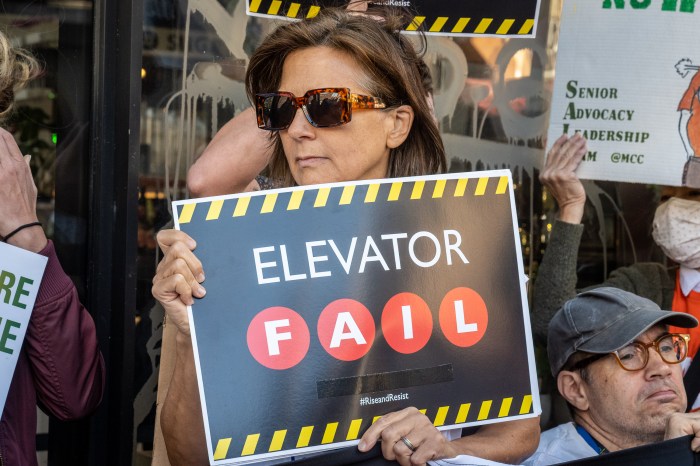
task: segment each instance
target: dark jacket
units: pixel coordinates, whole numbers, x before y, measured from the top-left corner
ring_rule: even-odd
[[[555,312],[568,300],[575,297],[577,279],[576,268],[579,247],[584,227],[580,224],[565,223],[557,220],[554,224],[546,251],[537,272],[533,290],[533,302],[531,318],[533,332],[537,340],[542,344],[546,344],[548,325]],[[675,287],[675,280],[662,264],[647,262],[619,268],[613,271],[605,281],[591,288],[606,286],[616,287],[652,300],[663,309],[671,309]]]
[[[101,400],[104,386],[105,371],[103,358],[99,350],[93,319],[79,301],[75,287],[58,262],[53,244],[49,242],[39,254],[49,258],[14,374],[0,422],[0,466],[35,466],[37,462],[35,441],[36,429],[36,407],[39,402],[48,414],[62,420],[71,420],[83,417],[95,410]]]

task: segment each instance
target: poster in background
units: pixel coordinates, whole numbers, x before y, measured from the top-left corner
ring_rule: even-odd
[[[659,1],[607,0],[564,0],[562,13],[548,141],[550,145],[563,133],[571,135],[579,130],[588,140],[588,152],[578,172],[580,178],[681,186],[684,167],[689,156],[700,155],[700,104],[697,97],[700,85],[700,48],[696,39],[700,16],[694,0]]]
[[[0,414],[2,413],[12,378],[17,362],[34,304],[48,259],[43,256],[0,242]]]
[[[535,37],[540,0],[500,0],[478,1],[450,0],[381,0],[368,3],[370,10],[373,5],[388,5],[408,8],[415,13],[412,24],[407,27],[406,31],[416,31],[419,27],[429,34],[460,36]],[[301,19],[315,16],[321,8],[346,5],[348,0],[247,0],[247,11],[250,15],[291,19]]]
[[[190,322],[209,454],[212,464],[229,464],[355,445],[377,416],[411,406],[422,409],[438,428],[471,426],[539,415],[540,410],[510,170],[495,171],[293,188],[174,202],[176,226],[197,240],[196,254],[205,268],[207,295],[190,307]]]

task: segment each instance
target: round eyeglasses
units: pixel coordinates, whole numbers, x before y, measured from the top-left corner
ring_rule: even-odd
[[[687,356],[688,343],[690,338],[688,334],[673,333],[662,335],[651,343],[634,342],[626,346],[619,350],[608,353],[599,354],[579,361],[571,367],[571,371],[583,369],[592,363],[611,354],[614,355],[616,360],[622,369],[629,371],[636,371],[644,369],[648,363],[649,359],[649,348],[652,347],[656,350],[664,362],[668,364],[677,364],[683,361]]]

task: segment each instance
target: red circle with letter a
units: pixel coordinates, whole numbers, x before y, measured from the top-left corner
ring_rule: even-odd
[[[247,330],[247,342],[249,350],[254,359],[262,365],[268,368],[278,370],[290,369],[304,359],[308,351],[310,343],[310,333],[307,325],[303,318],[294,310],[283,307],[272,307],[263,310],[254,317]]]
[[[453,344],[460,347],[466,347],[473,346],[481,340],[485,333],[488,323],[488,314],[485,302],[477,292],[469,288],[461,287],[449,291],[443,299],[440,306],[439,319],[441,328],[446,338]]]
[[[335,358],[344,361],[354,361],[364,356],[371,349],[375,336],[375,326],[373,318],[369,310],[360,302],[350,299],[340,299],[329,303],[320,314],[317,327],[319,340],[326,351]]]
[[[431,337],[433,326],[432,314],[426,302],[416,294],[405,292],[393,296],[387,303],[384,308],[381,319],[381,325],[384,336],[387,342],[395,351],[405,354],[415,353],[423,348]]]

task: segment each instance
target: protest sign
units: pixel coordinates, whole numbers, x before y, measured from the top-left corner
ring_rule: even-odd
[[[438,2],[429,0],[379,0],[369,3],[369,10],[375,5],[383,5],[405,7],[414,13],[412,22],[407,26],[406,31],[415,31],[420,28],[429,34],[456,36],[535,37],[540,0],[491,0],[487,2],[466,2],[462,0],[442,0]],[[317,15],[321,8],[346,5],[349,0],[247,0],[247,11],[250,15],[291,19],[311,18]]]
[[[2,413],[24,338],[47,261],[46,257],[0,242],[0,414]]]
[[[440,428],[477,425],[539,415],[540,411],[510,171],[498,171],[312,186],[174,202],[176,226],[197,240],[196,254],[204,266],[207,294],[190,308],[190,323],[209,454],[212,464],[228,464],[354,445],[377,416],[411,406],[421,409]]]
[[[700,53],[693,38],[700,20],[700,11],[695,10],[695,0],[566,0],[563,6],[548,140],[550,145],[563,133],[581,132],[588,140],[589,151],[578,173],[581,178],[682,186],[684,169],[691,165],[686,184],[691,185],[695,166],[700,184],[700,163],[688,163],[690,155],[700,155],[700,118],[698,94],[700,86]],[[691,162],[700,160],[691,156]]]

